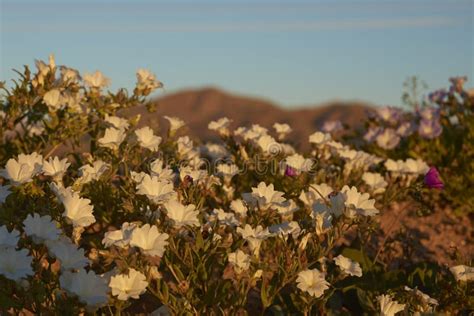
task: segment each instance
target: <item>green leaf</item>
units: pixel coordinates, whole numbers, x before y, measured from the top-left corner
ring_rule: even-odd
[[[359,250],[351,248],[346,248],[342,251],[342,255],[361,264],[363,271],[368,271],[372,269],[373,264],[369,257],[366,254]]]

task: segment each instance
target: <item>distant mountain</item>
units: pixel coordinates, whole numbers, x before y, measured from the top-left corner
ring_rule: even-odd
[[[362,123],[370,106],[359,102],[334,102],[311,107],[292,109],[286,109],[263,99],[236,95],[214,88],[202,88],[204,89],[187,90],[167,95],[156,99],[157,109],[155,113],[148,113],[144,107],[137,107],[126,111],[125,116],[132,116],[138,114],[142,114],[141,125],[148,125],[157,130],[163,131],[168,125],[163,115],[176,116],[184,120],[189,128],[189,134],[204,140],[216,139],[216,134],[206,128],[209,122],[223,117],[227,117],[233,120],[232,127],[247,126],[256,123],[271,129],[274,122],[287,123],[294,129],[289,138],[296,143],[306,142],[310,134],[321,128],[325,121],[332,120],[338,120],[352,127],[356,127]]]

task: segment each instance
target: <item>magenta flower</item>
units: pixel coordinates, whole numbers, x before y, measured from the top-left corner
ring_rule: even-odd
[[[298,175],[297,171],[293,168],[289,166],[286,166],[285,172],[285,176],[294,177]]]
[[[441,179],[440,180],[440,175],[438,171],[435,167],[430,167],[430,168],[426,175],[425,176],[424,181],[425,185],[429,187],[430,188],[443,189],[444,185]]]

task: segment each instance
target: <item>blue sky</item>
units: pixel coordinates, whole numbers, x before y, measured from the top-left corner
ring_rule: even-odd
[[[322,1],[229,1],[172,1],[116,0],[82,1],[74,0],[52,1],[0,0],[1,8],[0,80],[8,80],[15,76],[11,68],[20,68],[24,64],[33,65],[35,58],[46,59],[50,53],[54,53],[58,64],[65,64],[85,72],[100,70],[112,79],[112,88],[134,86],[136,68],[149,68],[165,83],[167,92],[196,87],[215,86],[241,94],[264,97],[285,106],[311,105],[333,100],[360,100],[383,105],[401,105],[402,82],[409,76],[417,75],[433,89],[446,86],[448,77],[458,75],[466,75],[474,81],[474,53],[473,0],[349,1],[344,0]]]

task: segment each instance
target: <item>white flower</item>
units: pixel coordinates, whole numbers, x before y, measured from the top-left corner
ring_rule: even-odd
[[[379,303],[381,315],[384,316],[393,316],[399,312],[404,310],[405,308],[405,304],[400,304],[396,301],[392,300],[392,298],[388,295],[381,295],[377,297]]]
[[[396,173],[394,174],[399,174],[403,172],[405,168],[405,165],[403,161],[401,160],[393,161],[395,160],[389,159],[387,160],[386,160],[384,164],[386,169],[391,172]]]
[[[102,241],[105,247],[109,247],[113,245],[123,248],[127,247],[129,245],[133,230],[138,226],[133,223],[124,222],[122,225],[120,230],[117,230],[106,232]]]
[[[64,271],[59,278],[60,286],[68,292],[74,295],[78,296],[79,300],[84,303],[89,307],[96,308],[106,304],[108,300],[108,296],[107,293],[109,289],[105,279],[97,275],[92,270],[88,272],[80,268],[78,272]]]
[[[101,160],[97,160],[92,163],[92,166],[91,164],[85,165],[79,168],[80,182],[84,184],[94,180],[99,180],[102,175],[109,169],[109,165],[104,162]]]
[[[42,169],[44,174],[48,176],[50,176],[56,179],[61,179],[64,174],[67,170],[67,169],[70,165],[67,158],[65,158],[61,160],[57,157],[52,158],[51,156],[49,159],[44,161],[43,164]]]
[[[150,176],[146,173],[144,172],[139,172],[131,171],[130,174],[132,181],[136,183],[137,184],[141,183],[146,176]]]
[[[138,69],[136,74],[137,80],[137,89],[142,90],[149,90],[151,91],[164,86],[161,82],[157,80],[155,75],[149,71],[145,69]]]
[[[336,120],[332,120],[330,121],[326,121],[323,125],[321,129],[325,132],[330,133],[337,132],[344,129],[344,127],[341,122],[342,121]]]
[[[303,291],[307,292],[312,296],[318,298],[323,295],[325,290],[329,288],[329,283],[325,279],[325,274],[316,269],[311,270],[310,269],[299,272],[296,280],[297,284],[297,287]]]
[[[34,174],[36,174],[40,172],[42,168],[43,161],[43,157],[42,155],[35,152],[32,153],[27,155],[28,154],[22,154],[18,155],[18,162],[21,164],[26,164],[30,166],[30,167],[34,169]]]
[[[249,129],[248,129],[244,127],[240,127],[234,131],[234,135],[238,136],[242,136],[245,140],[249,140],[258,141],[258,137],[259,138],[265,135],[268,135],[268,130],[265,128],[257,124],[253,124],[251,128]]]
[[[83,113],[83,108],[82,110],[81,104],[83,101],[84,96],[80,93],[73,94],[71,93],[66,93],[63,97],[63,102],[67,105],[69,110],[72,112],[79,113]]]
[[[51,241],[59,239],[60,231],[57,227],[58,223],[56,221],[52,221],[52,219],[49,215],[41,216],[35,212],[32,216],[30,213],[23,222],[25,232],[28,236],[32,237],[35,242]]]
[[[136,186],[137,193],[141,195],[146,195],[149,199],[155,203],[159,204],[168,201],[177,197],[177,193],[173,189],[173,185],[171,182],[162,180],[155,176],[151,177],[149,175],[145,175],[141,182]]]
[[[233,200],[230,204],[230,209],[236,213],[242,216],[245,216],[248,210],[248,209],[244,203],[241,199],[235,199],[237,200]]]
[[[33,124],[28,127],[27,133],[31,136],[38,136],[42,135],[45,130],[44,123],[41,121],[40,121],[32,123]]]
[[[65,210],[62,214],[70,221],[71,221],[74,227],[86,227],[90,225],[96,221],[96,220],[93,214],[93,207],[90,200],[85,198],[81,198],[76,192],[71,194],[67,194],[63,197],[62,201],[64,205]]]
[[[237,233],[241,234],[243,239],[245,239],[249,244],[250,249],[253,251],[254,255],[258,255],[261,244],[266,238],[270,237],[270,232],[269,234],[268,229],[263,229],[262,225],[258,225],[255,229],[253,228],[248,224],[246,224],[244,228],[238,227],[237,229]]]
[[[50,72],[51,68],[41,60],[35,60],[35,66],[36,66],[38,70],[38,74],[41,74],[41,76],[45,76]]]
[[[112,127],[106,129],[104,136],[98,140],[99,145],[114,150],[118,149],[118,148],[125,138],[125,134],[124,130],[117,129]]]
[[[130,241],[130,245],[138,247],[143,250],[145,254],[152,256],[162,257],[165,250],[165,248],[168,244],[167,240],[169,235],[165,233],[158,233],[158,227],[154,225],[152,226],[146,224],[139,228],[135,228],[132,233]]]
[[[416,288],[412,289],[410,287],[406,286],[405,285],[404,289],[409,292],[410,292],[415,295],[414,296],[418,298],[421,304],[417,307],[421,307],[423,313],[424,312],[433,312],[433,307],[437,306],[439,304],[437,300],[424,293]]]
[[[378,146],[384,149],[390,150],[394,148],[398,145],[400,141],[400,137],[397,135],[396,131],[390,128],[386,128],[382,133],[378,134],[376,138],[376,142]]]
[[[293,200],[289,200],[285,201],[280,204],[276,205],[276,209],[277,209],[279,214],[282,216],[286,217],[289,216],[295,212],[299,210],[299,208]]]
[[[10,247],[15,248],[19,240],[19,232],[15,229],[13,229],[10,233],[7,229],[6,226],[0,226],[0,246],[2,247]]]
[[[97,71],[92,74],[88,74],[88,73],[84,74],[83,79],[86,85],[92,88],[100,89],[100,88],[108,86],[110,83],[110,79],[104,76],[100,71]]]
[[[464,265],[459,265],[451,267],[450,266],[450,271],[454,276],[457,281],[470,281],[474,280],[474,267],[472,267]]]
[[[65,188],[62,183],[60,183],[50,182],[49,185],[50,188],[53,192],[58,200],[62,202],[65,196],[68,195],[73,194],[74,191],[73,191],[72,187],[69,187]]]
[[[157,176],[160,180],[164,180],[172,182],[175,176],[173,170],[171,169],[167,166],[163,167],[164,166],[164,162],[159,158],[158,158],[151,162],[150,167],[150,171],[152,176]]]
[[[342,188],[341,192],[346,196],[345,204],[347,208],[347,217],[353,217],[358,214],[365,216],[374,216],[380,212],[374,207],[375,201],[374,199],[370,199],[369,193],[359,193],[356,187],[351,187],[350,189],[347,185]]]
[[[331,140],[327,142],[327,145],[332,148],[332,149],[336,151],[341,150],[345,148],[347,148],[348,147],[339,142],[332,140]]]
[[[383,193],[388,184],[382,176],[378,173],[365,172],[362,176],[362,180],[373,190],[373,194]]]
[[[106,114],[104,121],[111,125],[113,127],[120,130],[126,130],[128,129],[130,125],[128,121],[126,119],[115,116],[110,116]]]
[[[20,154],[16,160],[12,158],[8,160],[6,165],[4,169],[0,170],[0,175],[5,178],[11,181],[12,184],[17,185],[32,181],[32,178],[41,170],[42,166],[42,156],[35,152],[29,155]]]
[[[43,101],[48,107],[51,111],[55,111],[59,109],[61,105],[62,101],[61,92],[57,89],[53,89],[45,93],[43,97]]]
[[[235,270],[238,274],[248,270],[250,267],[250,257],[242,251],[240,249],[235,252],[229,253],[228,258],[229,261],[233,266]]]
[[[286,138],[284,137],[292,131],[292,129],[289,125],[285,123],[281,124],[282,123],[275,123],[273,126],[273,127],[277,133],[280,140]]]
[[[193,143],[191,139],[187,136],[184,136],[179,138],[176,142],[178,150],[179,155],[184,158],[187,158],[192,157],[193,153],[192,154],[193,148]]]
[[[280,143],[281,149],[283,154],[286,156],[292,155],[296,153],[295,149],[292,145],[284,143]]]
[[[230,180],[234,175],[238,174],[240,170],[239,169],[237,165],[233,164],[228,164],[224,163],[218,165],[217,168],[218,173],[224,176],[224,178],[225,178],[230,181]]]
[[[199,211],[195,210],[195,205],[191,204],[186,206],[182,204],[176,200],[172,200],[165,203],[165,207],[167,211],[167,216],[174,221],[175,226],[180,227],[188,225],[189,226],[201,226],[198,218]]]
[[[135,135],[137,136],[138,141],[140,145],[141,146],[148,149],[152,151],[157,151],[160,144],[162,140],[162,138],[153,134],[153,130],[149,127],[148,128],[147,126],[142,128],[135,131]]]
[[[325,183],[320,183],[322,184],[313,184],[309,186],[309,190],[307,192],[303,191],[301,193],[299,197],[300,200],[306,205],[310,207],[317,201],[325,201],[329,199],[329,195],[334,191],[332,187]]]
[[[371,166],[380,162],[382,159],[375,156],[367,153],[363,151],[354,150],[346,148],[338,150],[338,154],[346,161],[346,165],[344,167],[347,174],[353,171],[351,170],[358,169],[367,170]]]
[[[185,167],[180,168],[179,172],[179,176],[181,180],[183,182],[187,175],[188,176],[192,178],[193,181],[197,183],[201,182],[206,179],[207,174],[206,170],[196,169],[190,166],[187,166]]]
[[[165,119],[169,121],[170,127],[170,133],[174,133],[175,132],[179,129],[185,125],[185,122],[179,118],[175,117],[164,116]]]
[[[251,130],[260,136],[268,134],[268,129],[261,126],[258,124],[253,124],[251,128]]]
[[[318,145],[323,145],[327,143],[332,140],[332,138],[330,134],[317,131],[309,136],[309,142]]]
[[[229,156],[229,153],[227,149],[222,145],[221,144],[207,143],[207,144],[200,146],[199,150],[202,156],[208,156],[213,160],[220,158],[224,158]]]
[[[271,234],[277,235],[281,235],[285,237],[289,235],[292,235],[295,240],[299,235],[301,233],[301,229],[299,225],[296,221],[292,221],[290,222],[284,222],[280,224],[275,224],[270,226],[268,229]]]
[[[130,298],[138,299],[140,295],[144,293],[148,284],[146,280],[146,276],[140,272],[130,267],[128,274],[121,274],[112,276],[110,280],[109,285],[112,290],[112,295],[117,296],[119,300],[127,301]]]
[[[77,70],[64,66],[60,66],[61,77],[61,81],[66,84],[76,82],[79,76],[79,72]]]
[[[428,172],[429,168],[429,166],[421,159],[414,159],[408,158],[404,163],[404,172],[409,174],[420,175],[424,175]]]
[[[284,202],[285,198],[283,197],[284,193],[283,192],[275,191],[273,184],[267,186],[264,182],[260,182],[257,188],[253,187],[251,195],[256,201],[259,207],[263,210],[265,210],[271,207]]]
[[[362,275],[362,270],[358,262],[352,261],[352,260],[341,255],[339,255],[333,259],[337,266],[339,266],[341,270],[345,273],[350,275],[353,276],[361,277]]]
[[[208,125],[208,129],[210,130],[217,131],[219,134],[224,135],[228,135],[230,134],[229,127],[232,121],[227,118],[228,117],[225,117],[221,118],[216,121],[211,121]]]
[[[216,217],[219,222],[219,223],[230,226],[238,226],[240,223],[237,219],[233,213],[227,212],[226,212],[220,208],[218,209],[214,209],[212,212],[212,217]]]
[[[260,137],[259,137],[257,141],[257,144],[262,150],[265,154],[274,155],[281,153],[282,149],[281,145],[272,137],[268,135],[264,135]]]
[[[11,191],[9,190],[11,186],[9,185],[0,185],[0,205],[4,203],[5,202],[7,197],[11,194]]]
[[[47,241],[46,244],[48,248],[50,255],[56,258],[60,261],[61,265],[61,270],[81,269],[89,264],[89,260],[84,255],[84,249],[79,248],[68,239],[64,237],[58,240],[54,241]]]
[[[298,154],[294,154],[286,158],[286,164],[292,168],[299,172],[306,172],[310,170],[311,170],[313,163],[311,159],[305,159],[302,155]]]
[[[29,275],[34,275],[33,269],[31,268],[32,258],[28,254],[28,250],[24,249],[18,250],[8,247],[0,248],[0,274],[11,280],[17,281],[17,282]]]
[[[328,209],[326,205],[318,202],[313,205],[313,211],[311,215],[315,220],[315,227],[316,233],[318,236],[324,234],[329,230],[331,229],[333,216],[331,215],[331,211]]]

